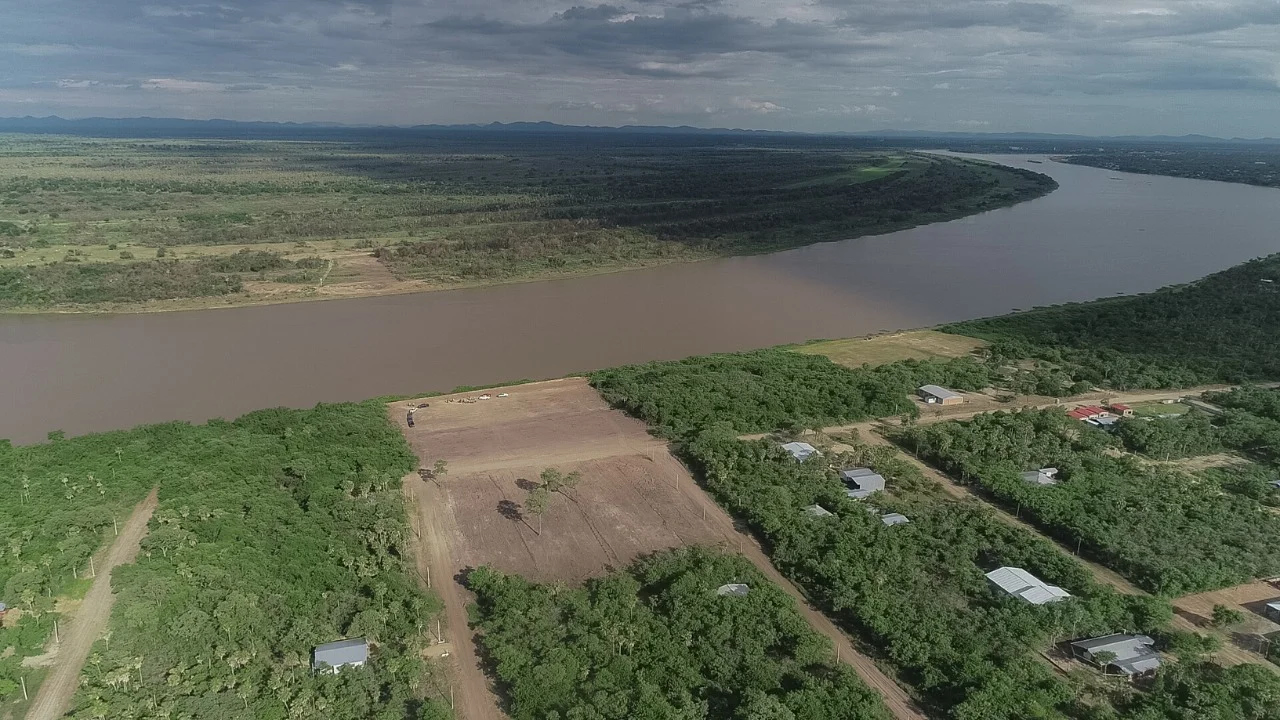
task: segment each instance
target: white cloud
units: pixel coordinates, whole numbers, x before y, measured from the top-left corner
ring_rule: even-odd
[[[770,114],[784,112],[789,112],[788,108],[770,101],[758,100],[745,97],[735,97],[732,102],[734,107],[743,110],[760,114]]]
[[[150,90],[157,90],[186,93],[211,92],[220,92],[226,89],[226,85],[217,83],[173,78],[152,78],[141,83],[141,87]]]

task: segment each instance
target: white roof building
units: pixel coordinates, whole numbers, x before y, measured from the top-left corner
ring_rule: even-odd
[[[338,672],[345,666],[363,666],[368,660],[368,644],[364,638],[357,638],[323,644],[315,647],[313,653],[313,670],[318,671]]]
[[[821,456],[820,452],[810,444],[801,442],[790,442],[782,445],[783,449],[790,453],[797,462],[803,462],[813,456]]]
[[[884,490],[886,482],[884,477],[867,468],[854,468],[852,469],[842,470],[839,474],[847,489],[846,493],[849,498],[856,499],[865,498],[878,491]]]
[[[1071,597],[1070,593],[1057,586],[1049,585],[1022,568],[1005,566],[985,574],[988,580],[1009,595],[1035,605],[1041,605]]]
[[[1104,671],[1114,670],[1119,674],[1127,676],[1138,675],[1153,671],[1161,665],[1160,655],[1154,650],[1154,640],[1148,636],[1141,635],[1113,634],[1110,635],[1071,643],[1073,654],[1096,665],[1102,666]],[[1108,653],[1110,657],[1104,665],[1097,656],[1102,653]]]
[[[735,583],[731,583],[720,586],[716,591],[718,596],[733,596],[737,597],[746,596],[749,592],[749,586],[745,584]]]
[[[909,518],[899,513],[889,513],[882,516],[881,519],[882,523],[887,526],[906,524],[910,522]]]
[[[1059,480],[1055,477],[1058,471],[1056,468],[1044,468],[1034,471],[1023,472],[1021,476],[1024,481],[1030,484],[1042,486],[1049,486],[1058,484]]]

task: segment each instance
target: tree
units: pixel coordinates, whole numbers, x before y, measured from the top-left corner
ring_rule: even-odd
[[[550,493],[545,486],[534,489],[526,500],[525,505],[525,509],[538,518],[538,523],[537,534],[541,536],[542,528],[542,521],[543,515],[549,507]]]
[[[1212,611],[1212,623],[1215,627],[1224,628],[1236,625],[1244,621],[1244,615],[1240,610],[1221,604],[1214,604]]]

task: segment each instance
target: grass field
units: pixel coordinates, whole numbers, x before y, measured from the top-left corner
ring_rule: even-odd
[[[493,132],[483,136],[451,135],[390,143],[379,140],[318,142],[203,140],[109,140],[66,137],[0,136],[0,310],[58,309],[141,310],[269,302],[415,291],[567,276],[773,250],[893,230],[967,215],[1039,196],[1055,187],[1050,179],[1032,173],[948,158],[860,147],[854,141],[764,140],[745,147],[740,139],[531,137]],[[206,260],[247,250],[280,256],[271,269],[228,270]]]
[[[919,330],[869,337],[815,342],[797,348],[797,352],[825,356],[834,362],[850,367],[859,367],[865,364],[875,366],[908,359],[954,358],[967,356],[986,345],[985,341],[929,330]]]

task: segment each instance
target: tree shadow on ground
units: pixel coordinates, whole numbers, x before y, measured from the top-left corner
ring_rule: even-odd
[[[497,505],[497,510],[500,515],[509,520],[516,522],[523,522],[525,519],[520,505],[511,500],[503,499]]]

